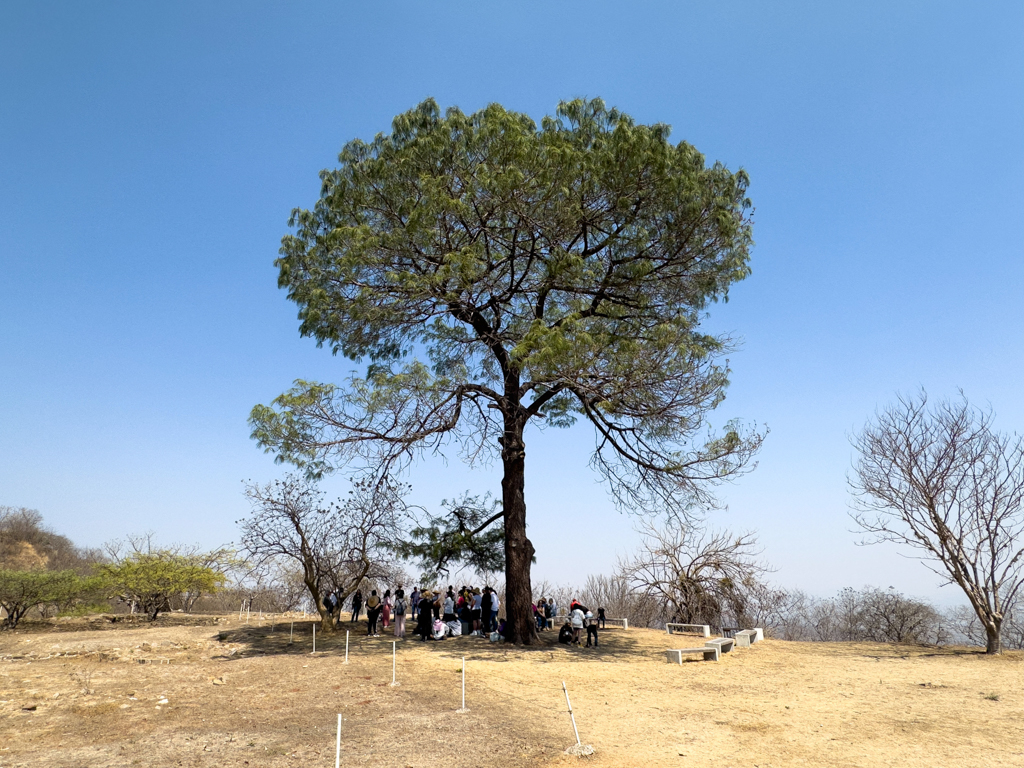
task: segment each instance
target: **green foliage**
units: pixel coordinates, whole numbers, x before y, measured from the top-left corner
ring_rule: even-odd
[[[598,437],[592,461],[622,509],[646,512],[660,506],[681,514],[716,502],[709,489],[746,469],[764,437],[731,424],[717,437],[707,418],[723,399],[729,370],[717,361],[731,340],[701,332],[700,323],[710,303],[727,299],[730,284],[747,276],[752,239],[747,175],[706,159],[688,142],[671,144],[664,124],[645,125],[595,99],[564,102],[539,124],[496,103],[470,115],[428,100],[394,119],[391,133],[345,145],[336,169],[321,172],[320,198],[312,210],[295,209],[278,258],[279,284],[299,307],[300,331],[338,354],[368,362],[367,373],[340,386],[302,381],[267,406],[255,406],[250,417],[253,438],[278,460],[303,467],[312,478],[353,461],[386,476],[420,455],[455,444],[467,462],[500,456],[503,465],[502,504],[506,562],[506,602],[516,643],[533,636],[528,573],[534,550],[526,535],[525,470],[527,424],[565,428],[581,418],[591,423]],[[443,566],[444,552],[472,553],[457,520],[439,520],[422,528],[421,556]]]
[[[565,102],[540,124],[495,103],[470,116],[453,107],[443,114],[432,99],[395,118],[391,133],[345,145],[336,169],[321,172],[321,198],[312,210],[295,210],[278,259],[279,283],[300,307],[301,333],[354,360],[368,359],[368,373],[342,387],[305,381],[251,414],[252,435],[264,448],[316,476],[354,458],[390,463],[410,459],[416,450],[438,449],[452,437],[469,460],[494,449],[505,430],[519,437],[529,419],[564,428],[583,415],[599,432],[594,462],[624,506],[644,507],[653,502],[682,508],[712,501],[704,489],[738,473],[760,445],[762,434],[743,434],[732,424],[723,438],[706,434],[705,414],[722,402],[728,371],[714,362],[730,340],[701,333],[699,323],[708,303],[727,298],[730,284],[747,276],[751,235],[747,174],[707,162],[691,144],[669,142],[667,125],[643,125],[596,99]]]
[[[72,570],[56,571],[32,570],[5,570],[0,570],[0,607],[4,608],[7,614],[3,623],[4,627],[13,629],[30,609],[46,604],[68,604],[79,596],[85,588],[85,581]]]
[[[155,619],[160,611],[169,610],[170,599],[189,593],[198,594],[215,592],[224,585],[226,578],[224,574],[200,562],[194,557],[179,555],[165,551],[149,553],[133,553],[119,562],[101,565],[98,570],[109,595],[125,602],[133,603],[144,613]]]
[[[504,534],[500,522],[502,515],[499,502],[489,497],[472,496],[467,493],[459,500],[444,500],[441,505],[447,510],[443,515],[428,516],[424,524],[414,527],[410,532],[410,539],[402,541],[397,548],[398,554],[404,558],[417,560],[423,571],[422,581],[430,583],[447,574],[453,564],[465,565],[480,573],[498,572],[505,568],[505,559],[503,546]]]

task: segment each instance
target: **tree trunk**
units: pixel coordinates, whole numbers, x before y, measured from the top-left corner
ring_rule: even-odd
[[[525,472],[525,448],[522,435],[523,429],[522,424],[506,424],[506,430],[501,441],[504,473],[502,484],[502,494],[504,517],[506,572],[505,599],[506,619],[507,624],[506,639],[517,644],[532,645],[537,637],[536,623],[532,614],[532,590],[530,574],[535,549],[526,535]]]
[[[986,630],[986,654],[1001,654],[1001,649],[1000,624],[993,622],[986,622],[984,626]]]

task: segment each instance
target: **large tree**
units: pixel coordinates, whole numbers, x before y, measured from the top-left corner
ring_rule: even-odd
[[[925,391],[917,395],[899,397],[896,403],[879,412],[852,440],[859,455],[850,482],[855,495],[854,521],[876,542],[887,541],[906,546],[948,582],[960,587],[985,630],[987,653],[1001,653],[1001,628],[1009,606],[1014,604],[1024,586],[1024,438],[995,431],[993,413],[972,407],[962,392],[959,399],[930,404]]]
[[[713,435],[706,417],[723,399],[728,369],[718,361],[730,339],[701,332],[700,321],[709,303],[726,297],[730,284],[747,276],[751,233],[746,173],[711,164],[689,143],[670,144],[668,125],[642,125],[597,99],[566,102],[540,124],[495,104],[469,116],[452,107],[443,114],[432,99],[395,118],[391,133],[345,145],[336,169],[321,172],[321,197],[312,210],[295,210],[278,259],[279,283],[300,307],[301,333],[354,360],[368,360],[367,374],[340,386],[304,381],[251,415],[254,436],[264,448],[314,474],[356,459],[393,466],[454,443],[469,462],[492,450],[499,452],[503,471],[500,523],[504,534],[507,609],[512,641],[529,643],[536,635],[531,613],[530,565],[535,551],[526,534],[524,430],[532,423],[565,428],[582,416],[597,430],[592,465],[602,472],[616,501],[633,510],[665,505],[681,511],[712,501],[709,488],[744,469],[762,438],[733,424]]]

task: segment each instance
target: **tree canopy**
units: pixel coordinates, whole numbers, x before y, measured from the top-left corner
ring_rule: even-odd
[[[714,502],[710,488],[747,467],[763,436],[733,424],[713,435],[706,417],[723,399],[728,370],[719,360],[731,340],[702,332],[700,323],[709,303],[726,298],[731,284],[747,276],[751,234],[747,174],[711,164],[689,143],[670,144],[668,125],[643,125],[598,99],[567,101],[540,123],[495,104],[468,116],[454,107],[443,113],[432,99],[395,118],[391,133],[345,145],[336,169],[321,172],[321,197],[313,209],[295,209],[278,260],[279,284],[299,306],[300,332],[354,360],[367,360],[367,372],[341,385],[301,381],[271,404],[252,411],[253,436],[265,449],[316,474],[357,459],[389,472],[421,453],[455,444],[468,462],[500,451],[507,603],[512,639],[531,641],[529,569],[534,550],[525,533],[524,430],[530,421],[563,428],[583,417],[597,430],[592,463],[607,481],[614,498],[627,509],[663,507],[679,511]]]

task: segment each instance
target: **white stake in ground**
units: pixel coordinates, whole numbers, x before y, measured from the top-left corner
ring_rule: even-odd
[[[396,681],[396,641],[393,641],[393,679],[390,687],[395,687],[401,684]]]
[[[289,642],[293,644],[294,638],[294,621],[290,621],[290,638]]]
[[[336,757],[335,768],[340,768],[340,754],[341,738],[342,716],[339,712],[338,716],[336,742]]]
[[[468,711],[466,707],[465,698],[465,657],[462,657],[462,707],[456,711],[463,713]]]
[[[565,753],[573,754],[577,756],[590,755],[594,753],[592,745],[582,745],[580,740],[576,723],[572,709],[565,682],[563,680],[563,689],[566,698],[568,711],[570,715],[576,739],[576,744],[567,749]]]
[[[315,623],[312,626],[312,653],[315,654],[316,652],[315,644],[316,638],[316,628]]]
[[[349,664],[348,658],[349,644],[349,630],[346,630],[345,658],[343,664]]]

